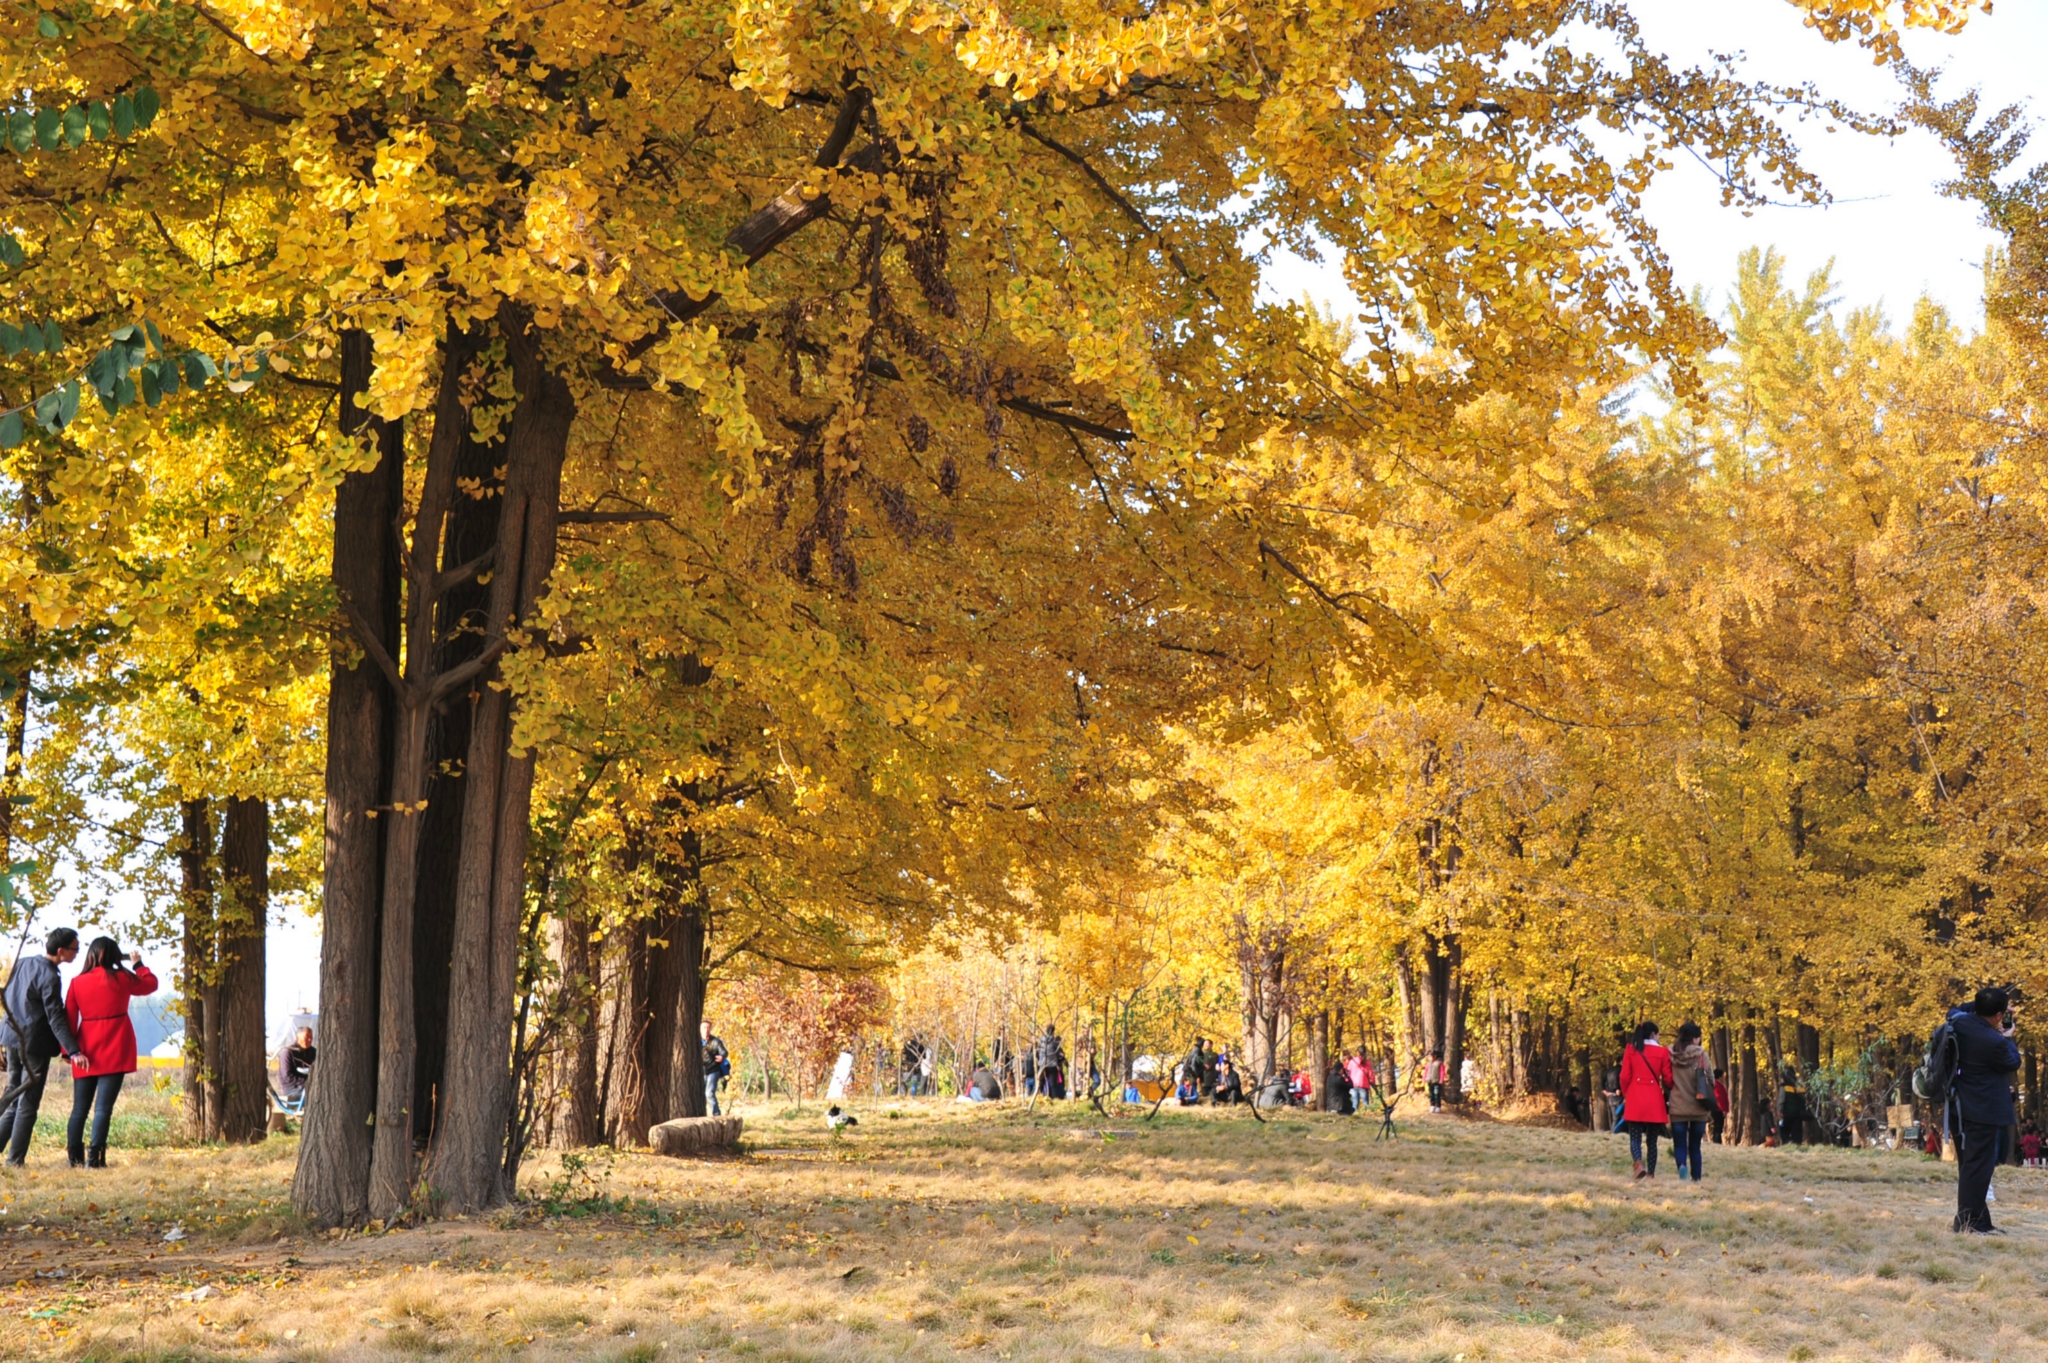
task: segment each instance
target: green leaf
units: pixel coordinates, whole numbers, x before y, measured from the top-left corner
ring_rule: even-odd
[[[75,105],[64,112],[62,120],[63,132],[63,140],[66,146],[73,149],[80,147],[86,139],[88,130],[88,117],[84,105]]]
[[[54,355],[64,347],[64,341],[57,322],[53,319],[45,319],[42,324],[42,330],[45,352]]]
[[[159,97],[153,88],[144,86],[134,91],[134,105],[137,129],[146,128],[152,123],[160,108]]]
[[[177,360],[168,357],[156,361],[154,367],[156,371],[158,387],[167,396],[174,395],[179,391],[181,384],[181,370]]]
[[[88,130],[93,141],[107,141],[112,134],[112,121],[110,108],[103,102],[94,100],[86,108],[86,121]]]
[[[62,112],[53,108],[43,108],[34,113],[35,142],[43,151],[54,151],[59,146],[62,132]]]
[[[40,36],[46,39],[57,39],[61,37],[61,31],[53,16],[46,12],[39,15],[37,26],[37,30]]]
[[[30,111],[17,111],[8,119],[7,142],[17,154],[25,155],[35,146],[35,115]]]
[[[160,355],[164,353],[164,346],[159,330],[153,322],[145,318],[143,325],[147,336],[151,345]]]
[[[196,390],[203,388],[208,380],[216,376],[218,372],[213,362],[200,351],[187,351],[183,357],[183,368],[188,385]]]
[[[12,324],[0,321],[0,351],[4,351],[7,357],[12,357],[20,353],[26,346],[26,340],[22,329]]]
[[[115,409],[112,404],[116,386],[121,372],[120,357],[114,347],[108,347],[95,354],[85,367],[85,377],[107,405],[110,415]]]
[[[133,406],[137,400],[137,394],[135,384],[129,375],[123,374],[117,382],[116,397],[116,403],[121,407]]]
[[[13,449],[24,441],[24,425],[21,411],[13,411],[0,417],[0,450]]]
[[[10,268],[19,268],[25,264],[25,253],[20,243],[11,234],[0,232],[0,263]]]
[[[33,407],[33,416],[37,423],[45,430],[53,433],[62,428],[59,420],[62,398],[60,392],[53,391],[44,394],[37,399]]]
[[[127,323],[116,328],[109,334],[112,340],[118,342],[127,342],[132,341],[142,334],[139,327],[132,323]]]
[[[111,114],[114,135],[119,138],[127,138],[135,132],[136,118],[133,96],[123,91],[113,102]]]
[[[139,371],[139,390],[146,406],[153,408],[159,404],[162,396],[154,367],[150,365],[143,365]]]
[[[22,329],[23,344],[29,353],[39,355],[45,352],[44,334],[35,321],[31,320],[24,323]]]
[[[75,379],[65,385],[60,391],[60,411],[63,425],[69,425],[76,415],[82,393],[82,385]]]

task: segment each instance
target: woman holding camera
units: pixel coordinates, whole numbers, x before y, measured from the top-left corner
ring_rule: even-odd
[[[73,1065],[74,1101],[67,1132],[70,1166],[103,1168],[112,1111],[126,1076],[138,1068],[136,1036],[128,1011],[130,999],[154,993],[159,981],[135,953],[124,963],[117,942],[102,936],[90,943],[79,973],[70,984],[65,1007],[86,1063]],[[87,1113],[93,1114],[90,1150],[84,1142]]]

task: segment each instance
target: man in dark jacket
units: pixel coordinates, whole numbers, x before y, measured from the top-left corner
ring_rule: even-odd
[[[2000,1025],[2010,1001],[2004,989],[1987,988],[1979,990],[1971,1006],[1954,1008],[1948,1018],[1957,1045],[1958,1069],[1949,1097],[1958,1141],[1958,1209],[1952,1228],[1957,1233],[1994,1234],[1986,1197],[1998,1158],[2001,1132],[2015,1122],[2011,1076],[2020,1068],[2021,1058],[2010,1027]]]
[[[10,1074],[19,1069],[18,1092],[13,1105],[11,1139],[5,1159],[9,1167],[22,1168],[32,1135],[51,1060],[61,1053],[81,1068],[86,1060],[71,1029],[64,1005],[60,966],[78,956],[78,934],[70,928],[57,928],[46,937],[46,954],[19,959],[8,979],[3,996],[15,1036],[14,1049],[10,1056]]]

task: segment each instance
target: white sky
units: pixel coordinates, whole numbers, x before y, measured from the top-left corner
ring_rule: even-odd
[[[1720,206],[1717,186],[1702,168],[1680,164],[1650,196],[1647,205],[1683,287],[1705,286],[1718,311],[1740,250],[1753,245],[1778,247],[1795,281],[1833,260],[1837,293],[1851,307],[1881,301],[1894,320],[1905,317],[1918,297],[1929,294],[1970,325],[1981,317],[1981,263],[1993,235],[1979,224],[1974,206],[1939,197],[1934,187],[1950,168],[1932,137],[1913,131],[1892,142],[1841,132],[1829,135],[1818,120],[1797,129],[1810,167],[1821,175],[1837,201],[1827,208],[1766,207],[1749,214]],[[1827,44],[1804,26],[1787,0],[1644,0],[1635,6],[1647,41],[1680,62],[1702,61],[1710,51],[1742,52],[1751,77],[1778,83],[1814,82],[1827,94],[1869,111],[1890,111],[1901,98],[1896,82],[1855,46]],[[1989,109],[2030,100],[2048,60],[2048,0],[2001,0],[1993,15],[1976,17],[1961,36],[1910,33],[1905,46],[1916,63],[1942,67],[1944,98],[1979,86]],[[296,914],[270,931],[267,1010],[273,1036],[280,1035],[290,1013],[317,1000],[319,940],[316,923]],[[1286,298],[1308,293],[1327,303],[1342,296],[1341,278],[1332,270],[1291,261],[1270,271],[1269,287]],[[2048,134],[2034,150],[2048,159]]]
[[[1733,280],[1739,253],[1749,246],[1776,246],[1787,259],[1788,277],[1798,283],[1832,260],[1836,293],[1850,307],[1882,302],[1890,318],[1903,319],[1921,295],[1933,296],[1968,326],[1981,321],[1981,265],[1994,236],[1980,224],[1975,206],[1941,197],[1934,186],[1951,173],[1949,161],[1930,135],[1914,130],[1893,141],[1826,129],[1823,120],[1794,126],[1808,167],[1820,175],[1835,200],[1827,207],[1781,206],[1744,211],[1720,206],[1717,182],[1697,164],[1681,162],[1650,192],[1645,206],[1683,287],[1704,286],[1717,313]],[[1903,97],[1894,77],[1852,44],[1828,44],[1802,24],[1798,10],[1784,0],[1639,0],[1635,7],[1647,43],[1681,65],[1703,64],[1711,52],[1741,53],[1749,77],[1777,84],[1809,84],[1865,112],[1890,113]],[[2048,0],[2000,0],[1991,16],[1979,15],[1955,38],[1916,30],[1906,36],[1907,53],[1918,65],[1941,67],[1943,98],[1979,87],[1989,110],[2031,100],[2048,60]],[[1340,273],[1330,264],[1288,261],[1268,271],[1267,285],[1277,296],[1333,303],[1346,298]],[[2041,136],[2033,159],[2048,159],[2048,135]]]

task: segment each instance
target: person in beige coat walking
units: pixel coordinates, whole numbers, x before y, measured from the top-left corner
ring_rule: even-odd
[[[1690,1020],[1681,1026],[1671,1055],[1672,1082],[1668,1097],[1675,1161],[1681,1182],[1689,1175],[1696,1184],[1702,1178],[1702,1148],[1705,1132],[1715,1109],[1712,1060],[1701,1044],[1701,1027]]]

